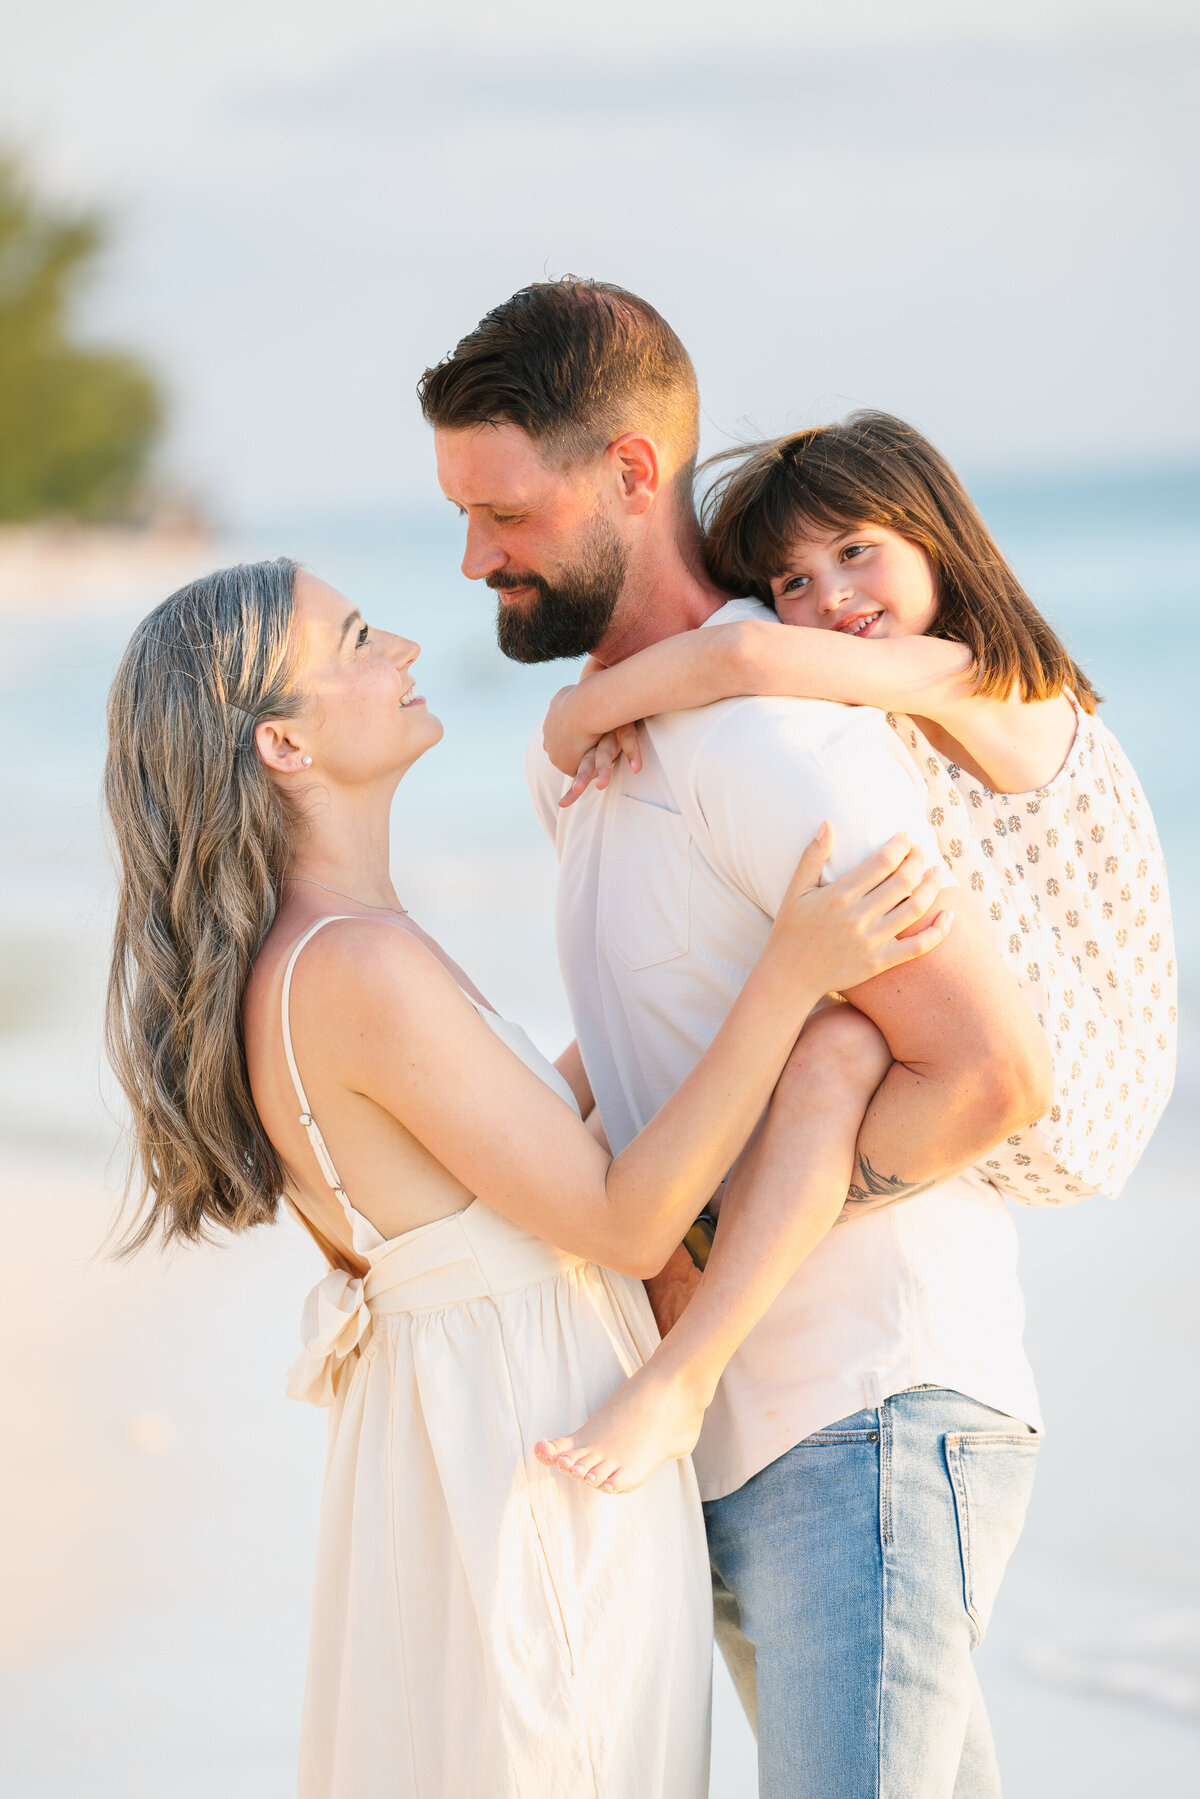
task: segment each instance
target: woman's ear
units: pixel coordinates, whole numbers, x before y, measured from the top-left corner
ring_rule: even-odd
[[[605,455],[613,460],[625,509],[634,515],[647,512],[657,496],[661,483],[661,468],[658,448],[653,439],[639,433],[626,433],[608,445]]]
[[[260,759],[267,768],[278,773],[288,774],[299,773],[311,766],[312,759],[303,746],[291,733],[291,728],[287,722],[271,720],[260,723],[255,727],[254,736],[255,748]]]

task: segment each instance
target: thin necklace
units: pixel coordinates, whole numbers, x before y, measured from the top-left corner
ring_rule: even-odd
[[[409,917],[408,909],[403,907],[382,906],[372,902],[363,901],[355,896],[333,888],[310,877],[284,876],[285,881],[300,882],[315,885],[328,892],[370,909],[385,910],[400,916]]]

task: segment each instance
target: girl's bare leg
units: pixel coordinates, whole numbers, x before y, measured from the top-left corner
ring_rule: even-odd
[[[875,1026],[847,1003],[822,1009],[807,1022],[779,1082],[769,1108],[727,1181],[719,1226],[704,1276],[682,1315],[647,1362],[577,1433],[535,1445],[540,1461],[608,1493],[628,1492],[640,1485],[663,1461],[690,1454],[720,1377],[729,1359],[841,1213],[852,1174],[855,1146],[865,1110],[892,1060]]]

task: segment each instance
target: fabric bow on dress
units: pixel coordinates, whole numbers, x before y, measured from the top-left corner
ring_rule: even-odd
[[[301,1324],[303,1349],[290,1370],[286,1392],[288,1397],[322,1407],[333,1404],[346,1365],[357,1357],[358,1347],[370,1323],[370,1312],[365,1298],[363,1280],[340,1269],[333,1269],[311,1290],[305,1302]]]

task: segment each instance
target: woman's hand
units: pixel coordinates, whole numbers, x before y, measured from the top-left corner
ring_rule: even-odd
[[[818,972],[822,986],[831,992],[851,988],[889,969],[929,953],[944,940],[953,923],[953,911],[942,908],[919,929],[914,929],[933,909],[942,883],[937,869],[925,870],[922,853],[901,833],[836,882],[820,888],[817,883],[831,850],[832,834],[827,822],[804,852],[783,898],[764,954],[792,961],[810,982]]]

